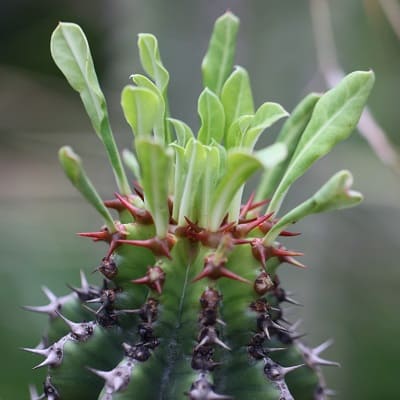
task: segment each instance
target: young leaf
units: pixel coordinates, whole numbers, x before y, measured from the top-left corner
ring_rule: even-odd
[[[214,94],[210,89],[205,88],[199,97],[198,106],[198,111],[201,121],[201,126],[198,135],[198,140],[205,144],[210,144],[212,140],[213,140],[219,143],[222,141],[224,135],[225,119],[224,109],[222,104],[217,95]]]
[[[194,136],[192,131],[190,127],[185,123],[177,119],[172,118],[168,118],[168,122],[173,126],[176,134],[177,140],[178,145],[185,147],[189,140],[194,138]]]
[[[259,168],[270,168],[283,160],[286,155],[286,147],[282,144],[277,144],[254,154],[238,150],[231,150],[228,154],[225,173],[220,179],[213,195],[210,216],[210,230],[217,230],[238,190],[242,187],[251,175]],[[230,220],[236,219],[237,215],[230,215]]]
[[[197,216],[197,211],[195,207],[196,203],[196,197],[198,193],[199,184],[204,170],[204,166],[206,159],[206,147],[198,141],[192,140],[187,143],[184,157],[187,164],[187,173],[185,178],[184,189],[182,195],[178,221],[179,225],[185,225],[185,217],[194,220]]]
[[[259,137],[263,131],[272,125],[280,119],[289,115],[285,109],[279,104],[270,102],[266,102],[259,107],[255,114],[251,124],[248,129],[245,133],[242,142],[242,146],[251,150],[253,149]]]
[[[291,184],[307,171],[313,163],[326,154],[339,142],[347,138],[355,127],[358,121],[373,85],[374,79],[373,71],[367,72],[358,71],[350,74],[341,81],[341,83],[323,95],[317,103],[315,107],[311,118],[297,146],[293,156],[285,173],[269,205],[268,210],[277,212],[283,199]]]
[[[116,180],[119,189],[122,194],[130,194],[131,192],[126,176],[112,132],[109,121],[106,103],[104,96],[99,85],[88,43],[84,33],[78,25],[71,23],[60,23],[54,31],[51,38],[51,54],[57,66],[62,72],[73,89],[79,92],[81,98],[96,133],[105,146]]]
[[[311,117],[315,105],[321,96],[319,94],[311,93],[302,100],[294,110],[283,126],[276,141],[278,143],[284,143],[287,147],[288,155],[284,162],[277,165],[276,168],[269,169],[264,172],[256,193],[255,200],[257,202],[271,197],[278,184],[286,170],[300,138]]]
[[[168,195],[168,187],[170,170],[172,166],[172,154],[160,144],[155,142],[150,138],[138,138],[135,143],[139,162],[141,170],[141,182],[145,196],[145,203],[146,207],[152,215],[156,229],[157,236],[161,238],[166,237],[168,230],[169,218]]]
[[[350,190],[353,181],[353,177],[349,171],[343,170],[336,174],[327,182],[310,198],[289,212],[280,219],[264,237],[264,243],[268,245],[272,244],[278,236],[281,231],[285,229],[290,225],[297,222],[301,219],[308,215],[338,209],[351,207],[360,203],[363,199],[362,195],[358,192]]]
[[[154,93],[157,97],[160,103],[159,108],[159,112],[155,121],[154,128],[154,133],[156,137],[163,138],[161,141],[166,143],[170,143],[172,141],[171,138],[166,136],[167,129],[166,128],[167,121],[165,117],[166,115],[166,107],[164,99],[159,88],[149,79],[145,76],[140,74],[135,74],[130,77],[137,86],[142,87],[148,89]]]
[[[159,51],[157,39],[153,34],[147,34],[143,33],[138,35],[138,44],[140,60],[143,68],[148,75],[153,79],[156,85],[160,90],[165,100],[166,100],[166,94],[169,81],[169,74],[162,62]]]
[[[225,141],[225,145],[227,149],[241,146],[242,140],[245,133],[253,121],[254,115],[243,115],[237,119],[231,125],[227,133]]]
[[[203,60],[202,65],[203,84],[205,88],[207,87],[219,96],[226,79],[232,71],[234,59],[237,33],[239,26],[239,19],[230,12],[227,12],[219,18],[216,21],[207,52]]]
[[[134,134],[138,137],[147,136],[151,135],[152,132],[161,111],[162,113],[159,98],[151,90],[140,87],[127,86],[122,90],[121,103],[125,118],[131,127]],[[164,144],[164,137],[159,137],[160,142]]]
[[[215,146],[209,146],[207,149],[207,156],[206,161],[204,167],[204,171],[201,182],[201,188],[199,210],[199,226],[209,226],[210,222],[210,217],[211,201],[212,195],[219,179],[218,173],[216,172],[220,170],[220,153],[219,149]]]
[[[175,154],[175,160],[174,183],[174,189],[173,214],[172,212],[173,219],[177,221],[179,217],[179,211],[185,185],[185,179],[187,172],[187,166],[185,158],[185,148],[178,144],[172,142],[171,146],[174,150]]]
[[[74,152],[72,148],[68,146],[64,146],[59,151],[59,159],[62,167],[67,176],[75,187],[100,214],[105,220],[107,227],[112,233],[116,231],[113,219],[107,208],[104,206],[103,202],[84,170],[80,157]]]
[[[135,156],[130,150],[126,149],[124,149],[122,153],[123,160],[126,166],[131,170],[133,174],[139,182],[141,180],[140,169],[139,164]]]
[[[236,67],[233,73],[229,76],[222,89],[221,100],[224,107],[226,120],[226,132],[228,132],[231,125],[240,117],[247,114],[254,114],[254,109],[253,100],[248,73],[243,67]]]

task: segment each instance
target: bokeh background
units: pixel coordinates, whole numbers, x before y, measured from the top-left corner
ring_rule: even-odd
[[[276,100],[289,110],[310,90],[326,90],[318,68],[309,1],[256,0],[238,1],[208,0],[197,1],[177,0],[57,0],[2,0],[0,16],[0,219],[2,227],[0,241],[0,311],[0,400],[28,399],[28,383],[41,384],[43,373],[30,371],[35,359],[18,348],[37,345],[47,318],[21,311],[20,304],[40,305],[47,302],[39,287],[46,285],[59,295],[67,293],[66,283],[77,284],[79,269],[89,272],[98,264],[104,248],[76,237],[74,232],[96,229],[100,224],[97,216],[68,183],[58,165],[57,150],[63,144],[71,144],[85,161],[88,172],[105,198],[111,197],[115,187],[99,141],[93,133],[76,93],[70,89],[50,59],[49,38],[59,20],[80,23],[88,36],[100,80],[108,100],[112,122],[120,148],[131,146],[131,137],[119,106],[120,89],[128,82],[129,75],[140,70],[136,47],[136,35],[140,32],[151,32],[158,36],[163,59],[172,76],[170,90],[172,114],[197,128],[196,101],[201,89],[200,65],[214,20],[229,8],[241,18],[237,63],[246,67],[251,75],[256,103]],[[339,169],[348,168],[355,174],[355,187],[365,194],[366,201],[358,208],[309,218],[298,226],[303,235],[290,241],[290,247],[305,250],[304,262],[311,267],[303,272],[284,265],[280,276],[287,287],[305,307],[300,309],[288,308],[288,319],[302,318],[308,343],[316,345],[330,337],[335,338],[335,345],[325,355],[342,363],[342,368],[326,371],[330,386],[338,391],[338,399],[399,399],[398,378],[400,371],[400,267],[398,259],[400,238],[400,176],[382,164],[364,140],[356,133],[318,163],[292,190],[288,207],[303,200]],[[399,146],[400,41],[382,9],[381,3],[400,4],[394,0],[330,0],[329,4],[339,62],[345,71],[373,68],[378,79],[369,103],[372,112],[395,146]]]

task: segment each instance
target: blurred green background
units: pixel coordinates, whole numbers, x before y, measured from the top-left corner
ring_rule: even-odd
[[[28,383],[42,383],[43,371],[30,371],[37,359],[17,349],[22,346],[36,346],[47,318],[21,311],[20,304],[40,305],[47,302],[40,290],[41,285],[49,286],[57,294],[67,294],[66,283],[77,284],[80,269],[90,272],[98,264],[104,248],[76,237],[74,232],[98,229],[99,219],[68,183],[58,165],[57,150],[63,144],[71,144],[84,159],[88,172],[105,198],[111,198],[115,188],[101,145],[93,133],[78,96],[68,86],[50,59],[49,38],[58,20],[77,22],[84,28],[90,42],[100,80],[108,99],[111,118],[120,148],[130,146],[132,138],[119,106],[120,89],[128,82],[129,75],[140,70],[136,47],[136,35],[140,32],[152,32],[158,37],[164,62],[171,74],[170,101],[173,116],[186,120],[193,128],[197,128],[196,104],[201,85],[200,65],[214,20],[229,8],[241,18],[237,62],[249,70],[256,102],[277,101],[289,110],[310,90],[325,90],[318,68],[308,1],[260,0],[234,1],[212,0],[193,1],[173,0],[99,0],[95,1],[61,0],[2,0],[0,16],[0,220],[3,226],[0,243],[1,267],[0,303],[3,316],[0,320],[0,400],[28,399]],[[298,203],[315,190],[337,170],[347,168],[354,172],[356,188],[365,194],[366,200],[360,207],[342,212],[308,218],[297,227],[304,235],[290,240],[290,247],[306,251],[302,261],[311,267],[303,272],[283,265],[281,277],[285,285],[306,307],[299,309],[287,308],[288,319],[303,318],[303,330],[308,333],[307,343],[316,345],[330,337],[335,338],[335,345],[326,352],[327,356],[342,363],[342,369],[325,370],[330,386],[338,391],[338,399],[398,399],[398,381],[400,353],[400,271],[398,257],[400,238],[400,176],[383,166],[363,139],[356,134],[318,163],[292,190],[287,206]],[[377,76],[377,82],[369,102],[372,111],[395,145],[400,146],[398,100],[400,84],[400,43],[377,0],[330,0],[332,19],[339,61],[345,71],[373,68]],[[382,0],[397,5],[396,1]]]

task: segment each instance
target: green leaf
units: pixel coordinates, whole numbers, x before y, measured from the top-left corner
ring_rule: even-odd
[[[160,90],[152,81],[145,76],[139,74],[135,74],[131,76],[132,81],[138,86],[148,89],[154,93],[157,97],[160,103],[159,108],[159,112],[155,121],[154,128],[154,132],[155,136],[160,138],[163,143],[169,143],[172,141],[170,137],[167,136],[168,129],[166,129],[167,120],[166,119],[166,107],[164,99]]]
[[[278,236],[280,232],[290,225],[311,214],[319,213],[332,210],[346,208],[354,206],[362,202],[363,196],[358,192],[350,190],[353,181],[353,177],[349,171],[343,170],[336,174],[326,183],[310,198],[289,212],[280,219],[264,237],[264,244],[271,245]]]
[[[212,140],[217,142],[221,142],[224,136],[225,118],[224,109],[222,104],[217,95],[213,93],[209,88],[205,88],[199,97],[198,106],[198,111],[201,121],[201,126],[198,135],[198,139],[204,144],[210,144]]]
[[[82,30],[78,25],[71,23],[60,23],[54,31],[51,38],[51,54],[56,64],[65,76],[70,85],[79,93],[96,133],[105,146],[116,180],[119,189],[122,194],[130,194],[131,192],[126,176],[112,132],[109,121],[106,103],[104,96],[100,88],[94,67],[92,58],[87,40]]]
[[[124,149],[122,153],[123,160],[126,166],[131,170],[133,174],[139,182],[141,180],[140,169],[140,167],[138,162],[135,156],[130,150],[126,149]]]
[[[204,171],[201,182],[200,202],[199,207],[199,226],[210,226],[211,208],[211,204],[212,196],[214,192],[216,186],[219,180],[219,172],[221,167],[220,150],[215,146],[207,146],[207,152],[206,161],[204,165]]]
[[[253,121],[254,115],[243,115],[236,120],[230,127],[226,136],[225,145],[227,149],[241,146],[242,140],[245,133]]]
[[[213,231],[217,230],[228,211],[230,204],[237,192],[253,173],[263,165],[261,163],[257,158],[250,154],[237,150],[228,151],[226,170],[215,190],[212,199],[210,217],[210,223],[209,228]],[[230,220],[234,220],[236,216],[230,215]]]
[[[169,81],[169,73],[163,65],[161,59],[159,51],[157,39],[154,35],[150,34],[143,33],[138,35],[138,44],[140,60],[143,68],[148,75],[153,79],[156,85],[160,90],[166,102],[166,94]]]
[[[177,119],[172,118],[168,118],[168,122],[173,126],[176,134],[177,140],[178,145],[185,147],[189,140],[194,138],[193,132],[192,131],[190,127],[185,123]]]
[[[104,205],[102,200],[91,182],[84,171],[80,157],[74,152],[72,148],[68,146],[64,146],[59,151],[59,159],[62,167],[67,176],[75,187],[100,214],[105,220],[107,227],[111,232],[115,232],[116,230],[113,219],[107,208]]]
[[[263,131],[272,125],[280,119],[289,115],[285,109],[279,104],[270,102],[266,102],[259,107],[255,114],[252,122],[245,134],[242,141],[242,146],[251,150],[253,149],[259,137]]]
[[[315,105],[321,96],[318,94],[312,93],[304,98],[293,111],[292,113],[283,126],[281,131],[278,136],[276,143],[284,143],[287,147],[288,156],[285,161],[279,164],[274,168],[266,170],[263,175],[255,196],[255,201],[262,201],[263,199],[270,198],[280,181],[285,172],[301,136],[311,117]]]
[[[231,125],[240,117],[247,114],[254,114],[254,109],[253,100],[248,73],[243,67],[236,67],[233,73],[229,76],[222,89],[221,100],[224,107],[226,120],[226,132],[228,132]]]
[[[159,98],[151,90],[141,87],[127,86],[122,90],[121,103],[125,118],[131,127],[134,133],[137,137],[150,136],[162,110],[161,109]],[[164,137],[158,137],[161,143],[164,143]]]
[[[207,52],[203,60],[202,65],[203,85],[211,90],[218,95],[220,95],[221,90],[227,78],[231,72],[233,67],[236,43],[236,39],[239,26],[239,19],[230,12],[227,12],[215,21],[214,29],[212,34]]]
[[[175,160],[174,183],[174,193],[173,210],[172,217],[177,221],[179,217],[179,211],[185,185],[185,179],[187,172],[187,166],[185,158],[185,148],[178,144],[172,142],[171,146],[175,153]]]
[[[206,146],[195,140],[190,140],[187,145],[185,151],[185,161],[187,164],[187,173],[185,178],[184,189],[182,195],[181,203],[179,211],[178,225],[183,225],[186,223],[185,218],[186,217],[194,221],[197,217],[196,202],[196,198],[198,194],[200,180],[204,171],[204,166],[206,159],[207,152],[206,151]]]
[[[285,173],[279,185],[274,194],[270,204],[267,210],[276,212],[279,210],[281,203],[291,184],[307,171],[313,163],[326,154],[339,142],[347,138],[356,126],[373,85],[374,79],[373,71],[367,72],[358,71],[350,74],[341,81],[336,87],[325,93],[317,103],[315,107],[311,118],[297,146],[293,156]]]
[[[166,237],[168,231],[169,217],[168,196],[169,180],[169,176],[172,165],[172,154],[160,144],[155,142],[150,138],[140,138],[136,140],[136,148],[141,171],[141,182],[145,196],[145,203],[146,207],[152,215],[156,229],[157,236],[161,238]]]

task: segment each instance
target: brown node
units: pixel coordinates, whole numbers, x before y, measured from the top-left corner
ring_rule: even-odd
[[[274,289],[275,286],[273,281],[272,281],[271,277],[267,272],[263,271],[261,271],[261,272],[256,278],[254,282],[254,289],[257,294],[261,296]]]

